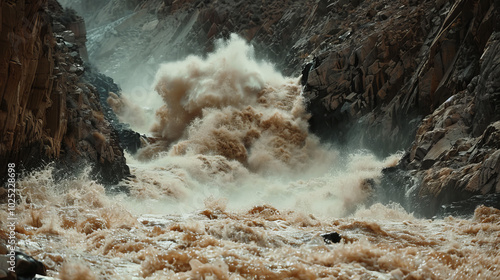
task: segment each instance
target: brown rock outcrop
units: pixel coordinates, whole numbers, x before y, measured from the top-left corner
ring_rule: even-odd
[[[377,150],[383,154],[408,147],[413,137],[416,124],[421,117],[431,113],[441,104],[451,96],[464,89],[479,70],[479,60],[489,36],[493,30],[493,24],[498,18],[493,1],[462,1],[422,1],[415,5],[404,1],[393,1],[385,6],[384,10],[377,10],[385,1],[366,1],[353,10],[348,22],[358,28],[351,28],[339,38],[345,40],[320,53],[308,75],[306,94],[309,98],[311,110],[314,114],[311,124],[313,130],[344,142],[350,141],[349,133],[357,135],[360,128],[365,132],[361,145]],[[329,127],[330,131],[325,131],[324,127]]]
[[[498,161],[498,146],[496,141],[500,104],[498,85],[499,81],[498,32],[500,17],[497,1],[459,0],[455,1],[422,1],[414,4],[395,0],[382,11],[372,10],[369,4],[376,5],[377,1],[360,3],[352,12],[350,20],[352,28],[339,38],[340,42],[318,54],[304,74],[305,93],[309,100],[309,108],[312,113],[311,128],[326,138],[353,145],[357,138],[360,142],[355,145],[371,148],[383,155],[410,146],[412,147],[399,168],[410,172],[409,182],[400,182],[414,188],[398,190],[406,194],[398,197],[413,197],[414,209],[428,216],[434,215],[442,205],[466,199],[478,194],[485,195],[500,192]],[[368,22],[377,22],[377,27],[370,27]]]
[[[85,29],[80,18],[66,15],[57,1],[47,0],[35,1],[2,1],[0,8],[1,19],[0,44],[0,178],[5,178],[7,164],[12,162],[27,169],[31,169],[56,159],[59,166],[78,167],[75,163],[88,162],[94,166],[93,173],[105,183],[115,183],[129,173],[115,132],[104,119],[95,87],[83,82],[80,77],[84,70],[80,56],[81,43],[85,41]]]
[[[402,164],[404,169],[410,170],[412,175],[420,180],[416,188],[417,198],[430,203],[422,211],[430,215],[436,212],[439,206],[468,198],[474,195],[484,195],[500,193],[500,40],[500,30],[497,26],[497,31],[493,32],[487,42],[485,50],[479,61],[479,72],[464,89],[451,97],[430,115],[425,118],[418,129],[416,138],[408,154]]]

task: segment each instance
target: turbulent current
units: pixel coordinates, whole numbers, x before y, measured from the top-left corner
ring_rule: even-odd
[[[219,44],[216,51],[203,58],[191,56],[182,61],[163,64],[158,71],[154,87],[157,97],[154,102],[112,97],[109,101],[121,119],[140,131],[148,131],[150,137],[146,146],[127,159],[133,176],[120,185],[129,189],[129,194],[107,194],[105,187],[90,180],[84,172],[76,177],[56,182],[52,177],[51,167],[27,175],[19,184],[21,202],[17,207],[17,236],[20,248],[46,264],[49,275],[63,279],[458,279],[500,279],[500,210],[484,207],[477,208],[473,217],[466,219],[449,217],[442,220],[424,220],[416,218],[396,204],[382,205],[373,200],[374,188],[383,168],[396,165],[399,155],[378,159],[366,151],[346,152],[320,143],[316,137],[308,133],[308,117],[297,78],[282,77],[271,65],[254,59],[253,49],[236,36]],[[341,243],[327,244],[320,235],[336,231],[342,235]],[[2,234],[8,232],[2,224]]]

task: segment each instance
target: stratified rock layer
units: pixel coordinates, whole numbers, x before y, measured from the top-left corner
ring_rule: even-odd
[[[56,1],[39,0],[37,1],[2,1],[0,8],[1,19],[0,44],[0,178],[5,178],[6,166],[11,162],[28,169],[37,167],[44,163],[57,159],[57,165],[64,167],[78,167],[80,163],[90,163],[93,167],[93,174],[106,183],[116,183],[129,173],[116,133],[104,118],[95,88],[79,79],[84,71],[80,54],[85,52],[85,28],[81,19],[72,14],[67,14]]]

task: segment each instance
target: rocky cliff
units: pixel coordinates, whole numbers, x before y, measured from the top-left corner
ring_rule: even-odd
[[[366,131],[359,144],[379,151],[383,154],[407,147],[412,142],[417,122],[424,116],[431,113],[448,98],[463,89],[479,71],[479,59],[492,32],[496,16],[493,1],[393,1],[387,4],[383,1],[365,1],[353,9],[346,21],[351,28],[345,34],[344,42],[338,42],[317,55],[304,83],[311,103],[310,109],[316,114],[311,121],[312,129],[345,142],[353,142],[351,135],[358,135],[360,130]]]
[[[129,173],[116,132],[104,118],[96,88],[83,80],[81,76],[85,71],[82,58],[86,59],[85,39],[85,27],[83,20],[70,11],[64,9],[54,0],[38,0],[36,1],[2,1],[0,7],[1,22],[0,41],[0,178],[5,178],[6,166],[10,161],[29,170],[55,160],[57,166],[63,169],[81,167],[80,163],[90,163],[93,167],[93,174],[104,183],[116,183]]]
[[[217,1],[193,0],[175,1],[169,0],[127,1],[109,0],[97,5],[81,5],[82,1],[76,0],[67,0],[68,4],[86,16],[86,20],[96,22],[93,29],[89,31],[88,49],[91,60],[102,72],[112,77],[124,88],[132,89],[138,86],[149,86],[159,63],[181,59],[191,54],[201,55],[214,49],[215,39],[228,38],[231,33],[237,33],[255,46],[257,55],[273,62],[287,75],[299,75],[305,61],[325,46],[323,42],[326,37],[339,37],[350,28],[346,23],[342,25],[343,17],[348,16],[348,10],[343,10],[343,4],[332,1],[319,1],[314,0],[300,1],[281,0],[277,1],[245,1],[241,0]],[[336,19],[330,22],[328,18]]]
[[[411,171],[411,174],[419,180],[415,192],[415,198],[427,207],[417,207],[421,212],[431,215],[440,210],[441,205],[449,205],[443,211],[453,213],[453,203],[476,196],[470,203],[481,204],[500,193],[500,37],[499,28],[490,35],[481,56],[476,62],[478,68],[473,78],[467,81],[455,94],[450,97],[422,121],[418,128],[416,138],[402,163],[402,169]],[[486,202],[491,206],[500,207],[500,200],[496,199]]]
[[[387,176],[399,182],[399,201],[404,200],[404,196],[413,197],[410,208],[430,217],[441,211],[441,206],[464,200],[476,195],[482,195],[484,199],[475,199],[473,203],[488,202],[499,208],[499,201],[487,200],[490,195],[500,192],[500,186],[497,132],[499,116],[499,77],[498,34],[500,18],[498,1],[457,0],[453,1],[376,1],[360,1],[357,7],[351,6],[350,16],[345,18],[351,27],[340,41],[320,52],[304,72],[303,82],[309,101],[309,109],[313,114],[310,128],[327,139],[333,139],[341,143],[368,148],[382,155],[410,147],[407,154],[401,163],[400,170],[408,179],[400,181],[394,177],[394,171]]]
[[[382,156],[400,150],[408,151],[398,168],[386,171],[386,179],[393,185],[400,202],[411,194],[414,204],[427,205],[423,214],[433,215],[444,205],[480,194],[500,193],[498,152],[498,57],[499,3],[493,0],[381,0],[365,1],[361,0],[251,1],[168,0],[128,1],[124,4],[110,0],[82,8],[89,18],[98,23],[90,33],[89,55],[99,68],[125,84],[135,85],[145,75],[154,76],[155,65],[166,60],[178,59],[188,54],[199,54],[213,49],[215,38],[226,38],[234,32],[251,42],[262,58],[271,59],[285,74],[296,75],[302,73],[302,81],[311,116],[310,129],[326,141],[354,147],[367,148]],[[82,1],[72,1],[76,9]]]

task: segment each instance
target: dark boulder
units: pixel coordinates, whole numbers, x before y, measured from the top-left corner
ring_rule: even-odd
[[[45,278],[46,272],[46,268],[43,263],[24,253],[17,251],[8,252],[7,248],[4,244],[0,244],[0,251],[3,255],[0,255],[0,259],[1,263],[0,268],[0,280],[22,280],[45,279],[53,279],[51,278]]]
[[[42,275],[46,275],[46,269],[44,264],[30,256],[27,255],[21,252],[16,252],[16,272],[18,279],[23,278],[33,278],[37,274]]]
[[[323,234],[322,233],[321,238],[322,236],[326,244],[338,243],[340,242],[342,238],[341,235],[336,232],[332,232],[330,233]]]

